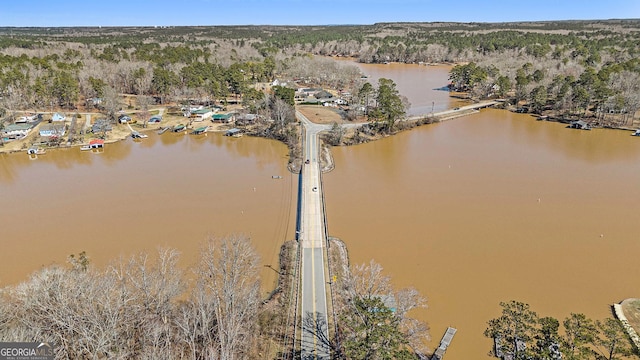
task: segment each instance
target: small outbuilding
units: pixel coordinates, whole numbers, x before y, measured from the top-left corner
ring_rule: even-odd
[[[590,130],[591,130],[591,126],[587,123],[584,121],[581,120],[577,121],[572,121],[568,127],[573,129]]]
[[[225,132],[225,136],[232,136],[236,137],[242,134],[242,130],[238,128],[233,128],[231,129],[230,129]]]
[[[51,119],[53,122],[64,121],[66,120],[66,117],[63,115],[59,113],[54,113]]]
[[[95,139],[90,141],[89,146],[92,149],[96,149],[103,148],[104,146],[104,140],[100,139]]]

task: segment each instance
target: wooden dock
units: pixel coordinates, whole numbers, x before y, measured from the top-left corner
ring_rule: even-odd
[[[457,331],[457,329],[450,327],[448,327],[442,339],[438,348],[434,353],[431,358],[431,360],[441,360],[443,357],[454,336]]]

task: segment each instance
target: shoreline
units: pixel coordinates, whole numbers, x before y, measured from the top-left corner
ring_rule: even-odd
[[[637,304],[640,304],[640,299],[636,298],[628,298],[619,303],[612,304],[614,315],[622,324],[626,332],[637,350],[640,350],[640,337],[638,334],[636,327],[640,326],[638,319],[640,309]],[[631,318],[631,321],[628,319]]]
[[[233,123],[226,123],[214,122],[210,119],[199,121],[194,121],[182,116],[171,115],[167,115],[165,119],[160,123],[147,124],[147,127],[143,127],[140,123],[136,122],[122,123],[116,123],[112,124],[112,130],[108,132],[104,139],[104,144],[112,144],[125,140],[131,136],[132,131],[136,131],[140,133],[146,133],[159,130],[164,127],[172,127],[179,124],[186,124],[186,131],[192,130],[198,127],[193,125],[206,123],[208,128],[207,132],[223,132],[227,130],[227,127],[233,127]],[[90,131],[82,133],[83,140],[71,144],[67,141],[62,141],[58,146],[52,146],[34,145],[37,138],[44,138],[37,133],[42,124],[48,124],[52,122],[46,120],[39,122],[34,126],[29,134],[22,138],[3,143],[0,147],[0,154],[9,154],[21,152],[26,152],[32,145],[47,151],[51,150],[77,148],[89,144],[90,140],[103,138],[100,136],[93,136],[94,134]],[[161,114],[168,114],[168,109],[172,106],[167,106],[151,109],[150,112],[157,112]],[[93,113],[78,113],[84,117],[88,116],[97,118],[105,115],[97,112]],[[83,120],[79,125],[84,130],[91,128]],[[67,127],[69,124],[69,120],[62,123]],[[63,138],[68,138],[68,134],[64,134]],[[47,112],[39,112],[42,114],[47,114]],[[131,114],[128,111],[124,114]]]
[[[337,145],[326,145],[323,149],[323,172],[328,172],[334,169],[330,147],[335,146],[349,146],[367,143],[398,134],[417,127],[464,117],[478,113],[478,110],[454,112],[445,116],[431,117],[427,114],[408,116],[398,121],[392,133],[378,133],[372,136],[360,139],[356,142],[342,142]],[[128,124],[114,124],[114,129],[118,132],[112,132],[104,140],[104,144],[111,144],[125,140],[131,136],[130,129],[143,133],[157,131],[163,127],[177,125],[182,122],[188,122],[187,130],[192,129],[194,121],[181,121],[184,119],[173,116],[166,121],[143,129],[138,123]],[[8,154],[24,152],[28,149],[27,142],[40,136],[33,132],[22,139],[12,141],[0,146],[0,154]],[[531,113],[525,113],[536,120],[568,124],[573,120],[558,117]],[[233,123],[212,123],[206,125],[210,128],[205,132],[223,132],[233,127]],[[78,148],[89,143],[84,141],[69,145],[68,142],[52,147],[40,146],[40,148],[47,150]],[[299,170],[301,159],[294,158],[290,155],[288,169],[294,173]],[[617,130],[631,132],[637,130],[631,126],[619,127],[598,126],[594,129]],[[282,142],[277,139],[253,134],[250,126],[246,135],[266,138]],[[504,107],[492,107],[499,110],[515,112],[513,109]],[[154,109],[165,113],[168,107]],[[101,113],[82,113],[82,115],[97,115]],[[40,126],[41,122],[34,127],[34,131]],[[15,144],[20,146],[7,147],[7,145]],[[208,122],[212,120],[205,120],[197,123]],[[475,104],[480,102],[472,102],[469,104]],[[137,126],[133,129],[131,125]],[[286,145],[292,150],[291,146]],[[101,138],[97,136],[92,138]]]

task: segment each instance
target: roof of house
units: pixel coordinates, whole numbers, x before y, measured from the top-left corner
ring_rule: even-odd
[[[60,124],[43,124],[40,128],[39,132],[48,131],[57,131],[61,129],[64,125]]]
[[[252,114],[251,113],[247,114],[239,115],[239,118],[243,120],[249,120],[247,121],[255,120],[257,118],[257,114]]]
[[[12,131],[28,130],[32,128],[33,128],[34,124],[28,123],[19,123],[15,124],[6,125],[3,131],[7,132]]]
[[[227,119],[231,118],[232,114],[214,114],[213,117],[214,120]]]
[[[52,117],[52,120],[64,120],[65,118],[65,116],[59,113],[54,113]]]
[[[95,140],[91,140],[89,144],[91,145],[98,144],[102,144],[102,145],[104,144],[104,140],[100,139],[93,139]]]
[[[192,114],[200,115],[201,114],[206,114],[210,112],[212,112],[212,110],[207,108],[202,108],[204,109],[199,109],[191,111]]]

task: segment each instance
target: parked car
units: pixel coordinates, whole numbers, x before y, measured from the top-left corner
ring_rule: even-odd
[[[155,115],[150,118],[148,122],[151,123],[160,123],[162,119],[162,116],[158,115]]]

